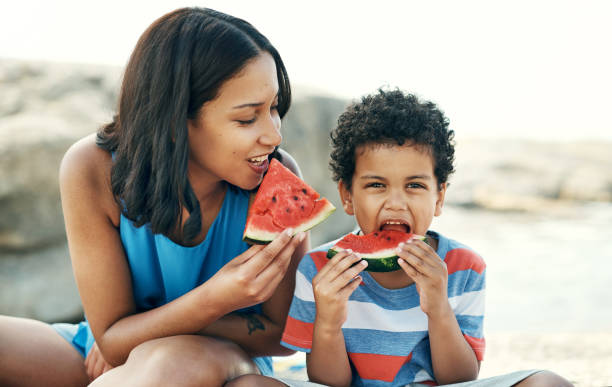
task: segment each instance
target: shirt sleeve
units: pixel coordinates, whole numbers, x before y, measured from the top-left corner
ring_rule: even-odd
[[[449,301],[456,317],[460,328],[466,340],[473,350],[478,360],[483,361],[486,345],[483,330],[486,282],[486,265],[483,259],[474,252],[466,248],[457,248],[448,252],[445,259],[449,277]]]
[[[296,277],[295,290],[281,341],[282,346],[295,350],[309,353],[311,349],[312,345],[313,328],[316,311],[312,286],[312,281],[318,270],[318,265],[314,263],[320,261],[322,265],[328,260],[325,257],[325,252],[315,252],[305,255],[298,266],[296,273]]]

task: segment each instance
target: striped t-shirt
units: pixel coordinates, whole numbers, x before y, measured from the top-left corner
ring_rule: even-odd
[[[415,284],[399,289],[387,289],[378,284],[368,272],[362,272],[363,282],[349,298],[347,319],[342,328],[346,347],[352,370],[352,386],[402,386],[408,383],[419,382],[435,385],[428,335],[428,323],[426,314],[420,309],[419,298]],[[482,360],[485,347],[483,328],[486,265],[480,256],[465,246],[429,230],[428,236],[438,239],[437,254],[446,262],[448,273],[448,298],[464,337],[474,351],[478,360]],[[337,241],[333,241],[310,251],[300,262],[296,276],[296,287],[282,339],[282,345],[295,350],[311,352],[313,325],[316,312],[312,287],[312,281],[318,271],[327,263],[326,252]]]

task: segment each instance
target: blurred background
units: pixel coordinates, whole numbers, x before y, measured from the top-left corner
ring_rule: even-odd
[[[328,168],[329,132],[348,103],[381,87],[398,88],[434,102],[446,113],[457,136],[456,173],[452,176],[444,213],[431,227],[474,248],[487,262],[488,281],[486,333],[489,345],[481,376],[486,376],[523,368],[550,368],[582,386],[612,384],[612,289],[612,122],[612,49],[611,1],[392,1],[360,2],[356,1],[262,2],[213,0],[194,4],[181,1],[110,1],[101,2],[81,1],[35,1],[3,2],[0,6],[0,313],[54,321],[77,321],[83,315],[70,267],[57,184],[59,161],[69,145],[109,121],[114,110],[122,70],[140,34],[158,17],[178,7],[195,5],[213,8],[248,20],[271,40],[283,57],[293,85],[294,103],[283,124],[283,146],[297,159],[306,180],[340,209],[312,232],[314,245],[339,237],[355,226],[342,212]],[[304,371],[292,358],[277,363],[283,372]]]

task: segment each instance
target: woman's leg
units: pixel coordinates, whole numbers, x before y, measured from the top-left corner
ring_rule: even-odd
[[[37,385],[52,386],[87,386],[88,380],[83,358],[76,349],[47,324],[42,322],[28,319],[5,316],[0,316],[0,386],[33,386]]]
[[[153,340],[142,344],[132,350],[125,364],[110,370],[95,380],[92,386],[98,387],[105,386],[128,385],[136,387],[141,386],[221,386],[228,381],[245,374],[258,374],[259,371],[252,360],[239,346],[231,342],[215,338],[193,335],[182,335]]]

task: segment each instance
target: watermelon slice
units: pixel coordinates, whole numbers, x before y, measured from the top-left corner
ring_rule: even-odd
[[[400,243],[413,239],[427,240],[424,236],[392,230],[383,230],[374,232],[361,236],[353,234],[348,234],[336,243],[327,253],[327,258],[331,258],[340,251],[350,249],[354,252],[361,254],[362,258],[369,263],[365,270],[373,272],[386,272],[398,270],[401,268],[397,262],[398,254],[397,256],[396,249]]]
[[[323,221],[336,209],[327,199],[323,198],[311,187],[285,167],[277,159],[272,159],[267,172],[250,207],[243,236],[245,242],[255,244],[268,244],[286,228],[292,228],[294,235],[302,231],[307,231]]]

